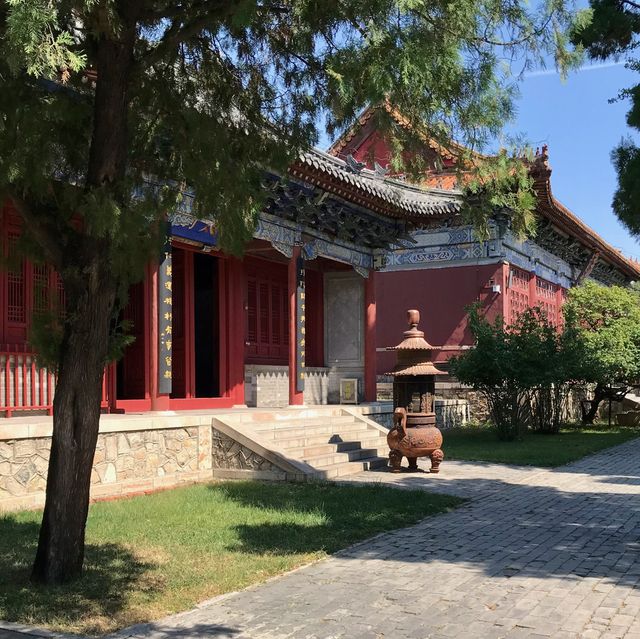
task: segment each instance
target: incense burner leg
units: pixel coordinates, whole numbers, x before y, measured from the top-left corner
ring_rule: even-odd
[[[409,464],[408,468],[409,472],[416,472],[420,469],[418,469],[417,461],[417,457],[407,457]]]
[[[431,466],[430,473],[438,473],[440,465],[444,458],[444,454],[441,449],[437,449],[432,452],[430,456],[431,462]]]
[[[396,450],[391,450],[389,453],[389,465],[392,472],[397,473],[401,472],[401,464],[403,455],[400,451]]]

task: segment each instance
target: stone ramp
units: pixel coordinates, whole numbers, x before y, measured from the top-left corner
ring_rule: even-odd
[[[341,407],[323,407],[249,412],[222,415],[213,417],[212,444],[213,477],[223,479],[250,479],[285,480],[331,479],[347,476],[371,469],[386,467],[388,451],[386,440],[387,430],[353,409]]]

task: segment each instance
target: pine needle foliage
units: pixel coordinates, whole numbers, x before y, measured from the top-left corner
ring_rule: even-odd
[[[474,149],[497,133],[512,113],[513,79],[504,69],[505,58],[527,68],[552,56],[562,68],[575,58],[563,35],[571,21],[570,2],[548,0],[533,7],[521,0],[181,0],[6,0],[0,3],[0,199],[8,198],[24,221],[24,231],[42,259],[57,269],[63,281],[67,305],[59,345],[47,351],[59,359],[48,492],[33,578],[46,583],[67,581],[80,575],[93,452],[98,432],[102,373],[105,362],[122,350],[120,316],[130,285],[143,277],[145,264],[157,258],[166,239],[166,218],[185,197],[195,194],[194,214],[216,224],[222,250],[239,255],[252,233],[265,196],[261,183],[265,170],[283,174],[301,151],[316,143],[322,126],[334,133],[352,125],[363,107],[389,100],[409,121],[443,143],[454,137]],[[409,127],[397,132],[398,149],[408,146]]]
[[[573,43],[577,46],[584,47],[590,57],[597,60],[614,59],[624,59],[626,68],[636,72],[640,71],[640,62],[635,53],[640,43],[640,3],[630,0],[590,0],[589,8],[577,13],[571,30]],[[624,137],[610,155],[618,177],[618,187],[614,195],[612,204],[614,212],[620,220],[635,237],[640,238],[640,149],[632,137]],[[627,116],[627,123],[635,132],[640,131],[640,82],[630,87],[623,88],[612,102],[620,100],[629,100],[630,106]]]

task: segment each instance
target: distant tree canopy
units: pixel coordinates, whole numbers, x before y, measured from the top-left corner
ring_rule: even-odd
[[[540,308],[527,309],[510,325],[505,325],[501,316],[491,322],[480,316],[478,307],[471,307],[469,314],[470,327],[475,339],[474,347],[451,362],[451,372],[462,382],[483,393],[488,401],[492,420],[501,439],[509,440],[516,439],[528,428],[543,432],[558,432],[563,418],[569,390],[577,384],[595,384],[594,393],[588,409],[583,409],[583,422],[592,423],[603,399],[619,400],[640,381],[640,292],[636,288],[610,287],[588,281],[569,290],[563,309],[564,321],[560,329],[550,324]]]
[[[591,281],[587,281],[580,286],[570,289],[564,309],[565,315],[576,331],[579,350],[579,368],[575,374],[582,380],[596,384],[594,396],[589,409],[583,412],[583,422],[592,422],[602,401],[610,398],[618,400],[640,382],[640,292],[636,287],[604,286]]]
[[[579,14],[573,29],[572,41],[577,44],[585,47],[588,55],[594,59],[625,58],[627,67],[634,71],[640,71],[640,61],[634,56],[640,42],[640,3],[629,0],[590,0],[590,8]],[[640,150],[631,137],[626,137],[612,152],[612,160],[618,176],[618,188],[613,199],[613,208],[616,214],[634,236],[640,237]],[[640,83],[620,90],[618,99],[629,99],[631,106],[627,114],[627,124],[636,131],[640,131]]]

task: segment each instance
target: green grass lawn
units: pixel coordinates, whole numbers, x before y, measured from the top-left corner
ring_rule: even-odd
[[[443,449],[447,460],[483,461],[508,464],[553,467],[562,465],[603,449],[620,444],[640,435],[640,430],[632,428],[599,426],[584,428],[565,428],[555,435],[528,433],[522,441],[501,442],[491,428],[476,426],[445,431]]]
[[[186,487],[142,497],[95,504],[91,507],[87,530],[86,570],[83,578],[72,585],[48,589],[29,584],[29,569],[35,553],[40,512],[26,512],[0,516],[0,619],[47,627],[59,631],[100,634],[190,608],[199,601],[253,584],[320,558],[380,532],[410,525],[428,515],[443,512],[461,503],[460,499],[417,491],[403,491],[377,486],[341,486],[322,483],[298,484],[264,484],[256,482],[227,482]]]

